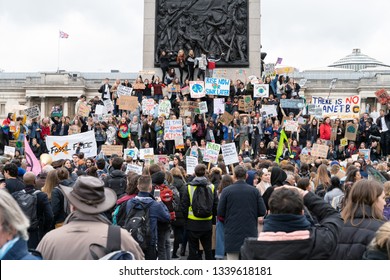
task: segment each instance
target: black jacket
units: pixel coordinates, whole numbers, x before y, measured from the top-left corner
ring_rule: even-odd
[[[367,216],[371,218],[363,218],[363,213],[362,209],[359,209],[352,222],[352,224],[350,220],[345,223],[342,229],[340,237],[338,243],[337,247],[331,258],[339,260],[342,259],[355,260],[362,259],[364,253],[367,247],[375,236],[375,233],[384,222],[385,221],[375,220],[372,216],[371,207],[367,206],[365,210]]]
[[[337,211],[322,199],[309,191],[304,198],[304,203],[311,213],[317,216],[320,225],[311,227],[310,231],[310,236],[308,239],[298,240],[258,241],[257,238],[247,238],[244,243],[241,249],[241,259],[246,260],[257,260],[261,259],[276,260],[320,259],[328,259],[334,251],[337,245],[339,235],[342,229],[343,221]]]
[[[181,204],[183,214],[187,222],[187,230],[194,231],[207,231],[212,230],[212,226],[213,220],[194,220],[188,219],[188,214],[190,205],[190,200],[189,196],[188,187],[184,193],[184,195]],[[189,184],[193,186],[202,187],[207,187],[208,184],[210,184],[206,177],[195,177]],[[214,194],[213,217],[215,217],[217,213],[218,199],[216,186],[214,186]]]
[[[237,182],[227,187],[222,191],[218,207],[218,216],[222,218],[224,222],[225,242],[225,251],[229,253],[235,252],[239,252],[245,238],[250,237],[257,237],[258,233],[258,217],[265,215],[266,209],[262,198],[258,190],[244,181],[237,181]]]
[[[15,178],[10,178],[5,180],[5,186],[9,193],[11,194],[18,191],[23,190],[25,187],[24,183],[20,180]]]
[[[173,176],[173,181],[172,186],[175,187],[178,191],[180,195],[180,200],[179,211],[175,211],[176,216],[176,220],[173,222],[171,223],[175,226],[184,226],[185,224],[185,220],[184,215],[181,208],[181,203],[182,199],[184,196],[187,189],[187,187],[186,183],[182,178],[175,176]]]
[[[112,170],[106,178],[105,181],[105,187],[113,189],[116,193],[118,198],[124,194],[127,187],[127,180],[126,175],[123,171],[119,170]]]

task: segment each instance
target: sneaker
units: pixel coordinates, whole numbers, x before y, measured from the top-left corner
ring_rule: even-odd
[[[173,253],[171,257],[172,259],[176,259],[180,258],[176,253],[174,255]]]

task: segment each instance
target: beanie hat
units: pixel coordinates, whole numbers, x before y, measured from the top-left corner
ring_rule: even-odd
[[[340,165],[338,161],[332,161],[330,165],[331,166],[336,165]]]
[[[155,173],[151,176],[152,178],[152,183],[158,185],[160,185],[164,183],[165,177],[165,173],[161,171]]]

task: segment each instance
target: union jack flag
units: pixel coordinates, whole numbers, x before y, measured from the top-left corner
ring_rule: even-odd
[[[70,35],[62,31],[59,31],[59,34],[60,38],[68,38],[69,36]]]

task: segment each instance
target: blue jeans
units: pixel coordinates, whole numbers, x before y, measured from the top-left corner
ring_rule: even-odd
[[[225,252],[224,235],[224,223],[221,222],[217,220],[216,225],[216,239],[215,258],[218,259],[224,259]]]

